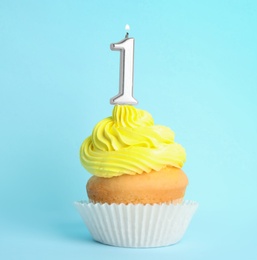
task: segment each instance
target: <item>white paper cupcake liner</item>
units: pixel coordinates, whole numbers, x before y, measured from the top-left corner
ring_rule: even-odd
[[[183,202],[180,204],[165,204],[145,205],[139,204],[135,205],[131,204],[127,205],[123,204],[110,204],[89,203],[85,201],[77,201],[75,205],[93,238],[95,240],[104,244],[122,247],[159,247],[174,244],[181,240],[198,206],[198,202],[188,201]]]

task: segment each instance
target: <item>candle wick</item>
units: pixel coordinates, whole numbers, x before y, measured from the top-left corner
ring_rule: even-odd
[[[129,34],[130,33],[126,32],[125,38],[128,38]]]

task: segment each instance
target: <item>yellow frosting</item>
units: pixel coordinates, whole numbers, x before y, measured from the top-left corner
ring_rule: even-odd
[[[167,166],[182,167],[186,158],[186,154],[184,149],[181,145],[174,142],[174,132],[166,126],[155,125],[152,117],[148,112],[136,108],[130,105],[115,105],[113,111],[112,116],[104,119],[97,124],[93,130],[92,135],[87,138],[83,143],[80,150],[80,156],[82,164],[89,172],[97,176],[109,178],[115,176],[126,174],[134,175],[153,170],[157,171]]]

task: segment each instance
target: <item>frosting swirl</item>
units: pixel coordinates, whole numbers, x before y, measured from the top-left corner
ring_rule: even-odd
[[[134,175],[153,170],[157,171],[167,166],[173,166],[179,168],[183,166],[186,158],[186,154],[184,149],[181,145],[174,142],[174,133],[170,128],[163,126],[155,125],[152,116],[147,112],[143,110],[137,109],[133,106],[129,105],[115,105],[113,111],[112,116],[104,119],[98,123],[93,130],[92,135],[87,138],[83,143],[80,150],[80,157],[82,165],[91,173],[97,176],[109,178],[115,176],[126,174]]]

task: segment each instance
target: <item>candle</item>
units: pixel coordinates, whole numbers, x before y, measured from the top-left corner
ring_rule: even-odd
[[[134,38],[129,38],[129,34],[127,31],[125,38],[119,42],[115,43],[112,43],[110,46],[111,50],[116,51],[120,51],[120,72],[119,89],[119,93],[110,100],[110,103],[115,105],[116,104],[129,104],[134,105],[138,103],[136,99],[133,96],[133,91],[134,57],[134,42],[135,42]],[[125,28],[125,29],[129,31],[129,27],[127,24]]]

